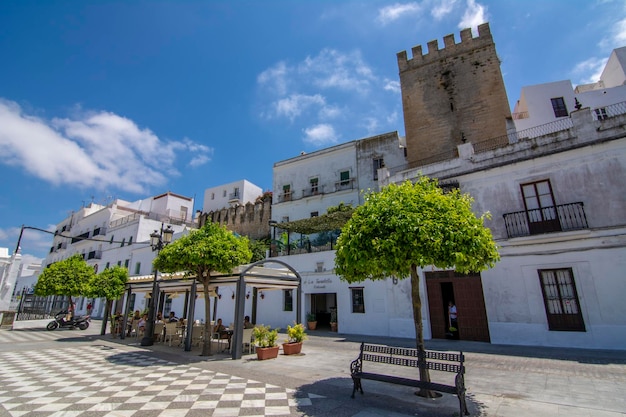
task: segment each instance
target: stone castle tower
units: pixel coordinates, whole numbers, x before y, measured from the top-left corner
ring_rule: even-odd
[[[495,47],[488,23],[478,26],[478,37],[473,38],[470,28],[460,31],[461,42],[456,45],[453,33],[444,37],[445,48],[439,50],[437,39],[427,43],[428,53],[423,55],[421,46],[412,47],[412,59],[408,60],[406,50],[397,54],[403,105],[408,160],[409,166],[414,167],[457,157],[457,146],[466,142],[475,143],[507,134],[507,120],[512,118]]]

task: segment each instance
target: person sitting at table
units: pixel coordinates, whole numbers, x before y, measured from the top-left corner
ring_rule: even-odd
[[[249,316],[245,316],[244,319],[244,324],[243,322],[244,329],[249,329],[254,327],[254,325],[250,322],[250,318]]]
[[[141,318],[138,323],[138,331],[142,333],[145,332],[146,323],[148,319],[148,315],[146,312]]]
[[[229,333],[226,328],[222,323],[222,319],[220,318],[219,318],[216,323],[213,330],[213,337],[217,339],[227,339],[228,341],[228,348],[226,349],[230,349],[230,338]]]
[[[129,338],[132,332],[133,324],[137,323],[141,318],[141,315],[139,310],[135,310],[134,314],[128,322],[127,327],[128,327],[127,331],[127,335]]]
[[[158,323],[163,323],[163,319],[162,314],[161,312],[157,312],[156,321]]]
[[[172,311],[169,313],[168,322],[178,322],[178,318],[176,317],[175,312]]]

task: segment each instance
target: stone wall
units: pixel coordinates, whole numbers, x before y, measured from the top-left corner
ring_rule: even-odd
[[[230,230],[253,240],[257,240],[269,237],[269,222],[271,218],[271,199],[263,200],[259,199],[254,204],[249,202],[244,205],[239,205],[205,213],[200,216],[200,227],[208,221],[220,224],[225,226]]]
[[[461,30],[461,42],[456,44],[453,33],[444,37],[445,48],[439,49],[437,40],[428,42],[428,53],[423,54],[421,45],[412,48],[413,58],[408,60],[406,50],[397,54],[404,114],[408,164],[413,167],[456,157],[457,146],[466,142],[473,143],[489,138],[506,135],[507,119],[511,119],[510,109],[495,47],[488,23],[478,26],[479,37],[473,38],[470,29]]]

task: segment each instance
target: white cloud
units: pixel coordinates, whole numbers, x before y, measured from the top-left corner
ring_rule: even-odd
[[[479,25],[488,21],[488,15],[486,6],[482,5],[478,3],[474,0],[467,0],[467,7],[464,13],[458,26],[458,27],[462,29],[469,28],[475,29]]]
[[[326,89],[333,88],[350,91],[362,92],[367,90],[371,81],[375,79],[372,71],[368,65],[362,59],[360,52],[356,51],[348,54],[343,54],[336,50],[332,49],[323,49],[316,57],[307,57],[298,69],[302,75],[311,76],[313,84],[318,87]]]
[[[287,97],[283,98],[275,102],[274,105],[275,114],[280,117],[286,117],[292,121],[312,106],[318,106],[322,107],[326,104],[324,98],[318,94],[314,95],[294,94]]]
[[[141,129],[131,120],[109,112],[85,112],[70,118],[56,118],[50,121],[24,114],[20,106],[13,102],[0,99],[0,145],[5,153],[1,163],[20,167],[34,176],[55,185],[67,184],[85,188],[105,189],[112,188],[138,193],[145,193],[150,187],[166,184],[168,175],[178,175],[174,163],[178,153],[192,151],[195,167],[211,150],[187,139],[181,142],[160,140],[150,129]]]
[[[262,85],[266,86],[277,94],[282,95],[287,93],[288,77],[289,70],[285,62],[282,61],[277,63],[272,67],[264,71],[257,76],[257,82]]]
[[[379,10],[377,18],[377,21],[383,25],[386,25],[399,19],[406,16],[413,16],[418,15],[422,12],[422,8],[419,3],[414,2],[409,3],[403,3],[405,4],[398,3],[385,7]]]
[[[398,95],[401,91],[400,82],[395,80],[385,79],[384,82],[385,83],[383,87],[385,91],[389,91],[393,93],[398,93]]]
[[[457,1],[458,0],[441,0],[439,4],[434,6],[431,11],[431,15],[437,20],[440,20],[450,13],[452,12]]]
[[[304,129],[305,138],[304,136],[303,140],[304,142],[313,145],[317,147],[330,145],[338,142],[338,137],[332,125],[326,124],[320,124]]]
[[[602,72],[606,64],[608,58],[591,58],[577,64],[574,68],[572,72],[572,78],[578,80],[575,84],[588,84],[597,82],[600,78]]]

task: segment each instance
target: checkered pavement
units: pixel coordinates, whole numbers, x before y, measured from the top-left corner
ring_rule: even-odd
[[[117,417],[144,416],[182,417],[207,416],[286,416],[304,414],[304,410],[323,397],[256,381],[175,363],[149,356],[142,351],[131,348],[123,349],[101,345],[69,348],[21,351],[0,353],[0,415],[35,417],[43,416],[84,417],[113,416]]]

